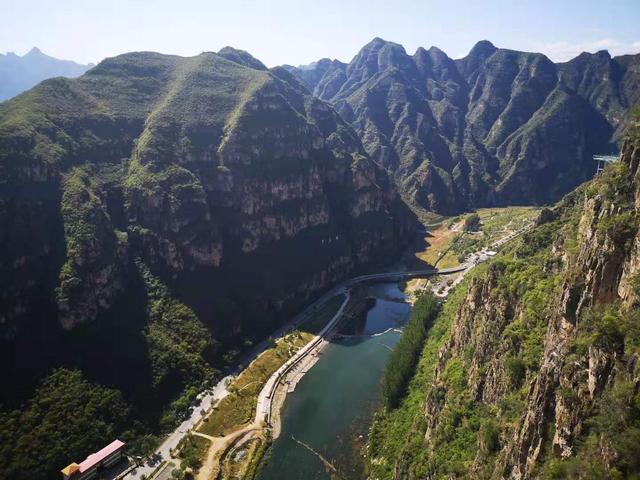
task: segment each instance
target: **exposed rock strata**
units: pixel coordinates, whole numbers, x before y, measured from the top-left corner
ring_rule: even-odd
[[[487,41],[481,41],[463,59],[453,60],[436,47],[420,48],[411,56],[400,45],[377,38],[362,48],[349,64],[325,59],[305,67],[286,67],[301,79],[316,96],[333,104],[342,116],[353,125],[371,157],[391,172],[405,199],[413,205],[443,213],[452,213],[479,206],[555,201],[594,173],[593,154],[616,151],[614,143],[628,124],[630,110],[638,101],[639,55],[611,58],[607,52],[585,53],[567,63],[555,64],[543,55],[497,48]]]

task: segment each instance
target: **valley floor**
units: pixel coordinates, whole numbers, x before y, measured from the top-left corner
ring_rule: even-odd
[[[197,476],[199,480],[216,479],[223,470],[223,478],[230,478],[256,469],[269,444],[278,434],[280,421],[279,413],[287,394],[318,359],[342,313],[349,302],[343,284],[324,295],[272,336],[277,341],[260,345],[243,360],[246,368],[222,379],[213,389],[202,394],[190,417],[166,439],[147,463],[128,473],[122,480],[137,480],[164,473],[167,469],[157,467],[168,460],[177,466],[181,463],[177,456],[180,441],[187,435],[192,434],[211,441]],[[500,209],[482,209],[478,211],[482,224],[482,232],[462,232],[466,215],[443,221],[425,239],[430,244],[421,251],[415,252],[416,266],[427,263],[442,269],[463,267],[460,272],[438,276],[435,280],[415,279],[408,282],[407,293],[415,295],[427,288],[444,298],[474,265],[490,257],[483,252],[495,247],[502,240],[516,235],[529,225],[539,210],[525,206]]]

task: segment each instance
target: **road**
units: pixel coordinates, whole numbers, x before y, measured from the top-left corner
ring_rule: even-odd
[[[148,478],[161,462],[171,460],[170,451],[175,448],[186,433],[195,426],[202,417],[201,410],[208,412],[214,404],[228,394],[225,386],[231,377],[227,376],[220,381],[212,390],[201,393],[198,397],[199,402],[197,406],[193,408],[191,416],[180,424],[178,428],[169,435],[147,462],[133,470],[123,477],[123,479],[140,479],[144,474]]]
[[[313,349],[316,343],[322,340],[322,336],[334,327],[349,299],[348,289],[356,284],[369,281],[399,281],[414,278],[453,274],[465,271],[496,254],[494,252],[484,249],[470,255],[461,266],[439,270],[434,268],[409,271],[386,272],[362,275],[348,279],[324,294],[270,336],[273,340],[280,337],[306,319],[317,307],[336,295],[346,294],[346,299],[339,311],[318,335],[269,378],[258,398],[255,422],[270,421],[271,403],[274,389],[283,375]],[[125,475],[122,480],[140,480],[143,475],[149,476],[161,462],[171,460],[170,451],[176,447],[184,435],[198,424],[202,417],[201,411],[209,412],[213,405],[229,393],[226,388],[229,381],[269,346],[270,342],[266,340],[256,346],[242,357],[235,369],[221,380],[211,389],[201,393],[198,397],[199,402],[193,409],[190,417],[182,422],[178,428],[171,433],[145,463]],[[530,225],[492,244],[490,248],[496,248],[531,229]]]

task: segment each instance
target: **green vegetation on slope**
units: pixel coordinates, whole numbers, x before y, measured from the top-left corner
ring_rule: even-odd
[[[541,469],[540,478],[547,479],[591,479],[595,480],[606,479],[616,480],[640,478],[640,457],[637,452],[640,441],[640,397],[632,381],[619,380],[608,388],[595,405],[593,416],[588,419],[586,426],[587,434],[578,442],[575,456],[564,460],[552,458],[547,461]],[[608,453],[611,461],[608,465],[602,458],[603,445],[610,449]]]
[[[602,293],[592,293],[595,306],[578,310],[575,304],[589,279],[592,255],[598,255],[598,261],[615,262],[630,258],[640,222],[635,211],[637,192],[629,164],[620,162],[610,166],[594,180],[570,194],[551,211],[544,211],[539,224],[486,266],[480,266],[451,295],[429,332],[417,369],[398,408],[379,412],[369,438],[368,477],[377,479],[460,478],[486,479],[508,474],[511,459],[535,446],[517,444],[525,417],[536,418],[534,427],[543,429],[540,456],[536,457],[534,478],[611,479],[636,478],[640,470],[638,451],[640,436],[640,398],[637,391],[637,356],[640,350],[640,312],[627,303],[612,301],[603,278],[593,280]],[[537,400],[543,390],[557,406],[540,420],[535,417],[544,403]],[[564,439],[571,447],[569,458],[558,457]],[[640,283],[637,274],[628,283],[638,294]],[[551,374],[554,353],[563,359]],[[551,448],[555,432],[565,436]],[[579,240],[594,234],[593,246]],[[573,326],[563,328],[565,315]],[[567,440],[567,431],[576,436]]]
[[[416,365],[426,337],[427,332],[431,326],[438,312],[439,307],[437,298],[429,292],[420,296],[414,304],[411,317],[404,329],[401,337],[390,356],[383,378],[383,397],[385,405],[388,409],[396,408],[405,394],[408,384],[414,373]]]
[[[167,382],[178,380],[183,385],[199,385],[204,381],[212,378],[213,371],[204,358],[207,350],[213,347],[213,341],[209,332],[202,324],[192,310],[177,300],[171,297],[167,288],[158,278],[151,274],[147,267],[138,259],[136,264],[144,280],[147,291],[149,316],[150,320],[146,334],[153,373],[153,380],[155,387]]]
[[[429,386],[432,382],[439,351],[450,337],[450,327],[460,303],[464,300],[465,290],[472,276],[468,276],[463,282],[453,289],[432,326],[428,330],[415,375],[411,378],[407,392],[401,403],[399,408],[377,412],[370,433],[368,445],[368,477],[381,479],[392,478],[395,460],[407,450],[423,449],[422,440],[426,425],[423,418],[425,397]],[[473,275],[486,270],[485,265],[477,267]]]
[[[522,412],[527,386],[526,378],[531,378],[537,372],[546,327],[548,303],[558,286],[560,276],[544,270],[544,266],[560,221],[540,227],[526,236],[521,244],[513,246],[509,252],[496,258],[492,265],[476,267],[465,281],[455,288],[429,331],[415,375],[410,380],[407,394],[397,409],[378,414],[372,429],[369,445],[369,473],[372,478],[393,478],[393,471],[402,472],[400,478],[448,478],[450,474],[464,475],[468,473],[479,451],[485,456],[484,473],[475,471],[476,478],[483,478],[491,473],[501,435],[513,427]],[[466,301],[468,287],[482,281],[488,276],[495,278],[492,295],[506,303],[522,302],[524,312],[511,322],[495,341],[509,343],[509,350],[502,353],[499,361],[504,365],[504,374],[511,390],[500,405],[487,405],[475,398],[468,383],[473,351],[458,356],[445,355],[437,385],[433,383],[436,366],[441,362],[442,349],[451,334],[450,328]],[[425,405],[429,402],[444,402],[430,436],[429,444],[425,445],[424,440],[429,424],[425,414]],[[492,358],[486,358],[480,366],[481,371],[488,368]],[[571,215],[562,219],[570,224]]]
[[[59,273],[59,286],[56,290],[56,298],[63,315],[71,325],[96,317],[99,302],[104,308],[111,303],[122,282],[122,272],[127,241],[126,233],[115,230],[105,204],[101,196],[104,195],[101,184],[107,176],[96,168],[75,168],[63,179],[62,188],[61,213],[65,231],[66,251],[66,260]]]
[[[129,440],[130,433],[122,433],[130,428],[129,409],[118,391],[89,383],[78,370],[57,369],[38,386],[34,396],[23,411],[0,412],[0,470],[2,478],[12,479],[59,478],[59,470],[71,462],[83,460],[88,453],[95,452],[118,435],[123,440]]]

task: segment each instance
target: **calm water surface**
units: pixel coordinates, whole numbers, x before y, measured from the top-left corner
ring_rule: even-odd
[[[319,361],[302,379],[293,393],[288,395],[282,413],[282,431],[271,450],[271,454],[258,478],[262,480],[320,480],[336,478],[360,480],[364,478],[362,452],[374,410],[379,406],[381,398],[381,377],[392,346],[399,340],[400,333],[392,329],[404,325],[410,312],[410,306],[404,302],[404,296],[395,283],[369,286],[369,296],[376,298],[376,304],[369,312],[361,335],[335,340],[323,353]],[[333,472],[332,467],[337,470],[338,476]]]

